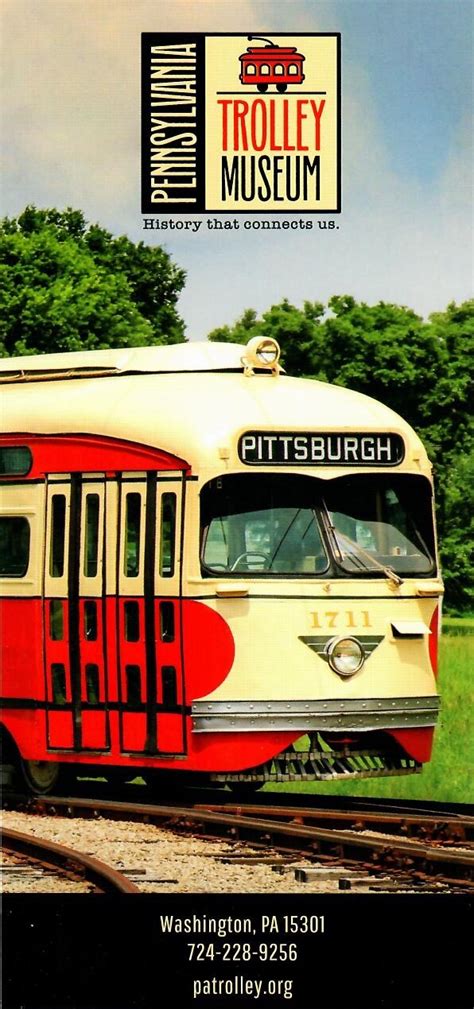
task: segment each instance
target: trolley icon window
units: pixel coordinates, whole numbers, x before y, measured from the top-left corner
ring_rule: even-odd
[[[301,84],[305,78],[303,70],[304,55],[297,52],[296,47],[282,47],[263,37],[249,35],[247,40],[252,41],[258,40],[267,43],[263,46],[251,46],[238,58],[241,62],[241,71],[239,78],[242,84],[256,85],[258,91],[263,93],[267,91],[270,85],[274,85],[279,93],[283,93],[287,90],[288,84]]]

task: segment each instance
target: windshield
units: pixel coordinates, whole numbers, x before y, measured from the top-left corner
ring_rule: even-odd
[[[305,476],[260,474],[221,476],[204,486],[201,496],[201,562],[204,576],[246,574],[258,576],[321,576],[342,577],[365,575],[385,577],[390,570],[400,575],[426,575],[434,573],[434,547],[430,484],[424,477],[377,475],[350,476],[327,481]]]
[[[328,570],[329,559],[323,540],[315,509],[314,489],[311,480],[245,475],[223,477],[206,485],[202,493],[203,550],[202,555],[203,566],[213,572],[243,572],[281,574],[317,574]]]
[[[431,514],[431,492],[428,482],[423,478],[400,476],[368,476],[364,477],[346,477],[328,483],[324,495],[324,508],[334,540],[334,551],[338,564],[349,573],[366,572],[382,565],[399,574],[432,574],[434,565],[434,547]]]

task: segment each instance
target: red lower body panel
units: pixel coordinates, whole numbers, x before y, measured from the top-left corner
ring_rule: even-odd
[[[25,759],[62,761],[70,763],[116,765],[208,772],[237,772],[263,764],[285,749],[301,735],[301,730],[222,733],[193,733],[190,709],[193,700],[210,692],[226,679],[234,659],[234,641],[227,623],[210,608],[192,600],[176,601],[173,641],[157,643],[156,726],[157,754],[146,752],[150,723],[147,713],[145,644],[141,632],[136,641],[124,642],[121,612],[123,601],[108,596],[105,603],[106,674],[102,668],[100,654],[86,641],[85,662],[95,659],[98,672],[93,700],[87,704],[87,687],[81,666],[81,691],[86,693],[80,712],[82,749],[76,750],[78,712],[73,710],[67,622],[67,604],[64,599],[64,641],[49,640],[48,604],[39,599],[5,599],[0,602],[2,622],[3,723]],[[408,756],[422,762],[430,760],[433,728],[388,730],[388,736],[397,741]],[[127,705],[127,669],[136,668],[138,703]],[[62,665],[64,672],[64,691],[55,685],[52,667]],[[173,674],[173,702],[165,703],[166,672]],[[179,648],[183,640],[183,666]],[[157,627],[160,619],[157,600]]]

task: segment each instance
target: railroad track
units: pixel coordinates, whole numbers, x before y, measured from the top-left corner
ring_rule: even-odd
[[[280,805],[226,803],[224,808],[221,804],[203,803],[194,805],[195,810],[219,811],[223,809],[228,813],[262,818],[281,819],[285,821],[305,825],[315,825],[338,828],[346,828],[359,831],[368,829],[386,833],[413,836],[440,844],[446,843],[467,846],[474,845],[474,817],[445,814],[412,813],[406,812],[401,815],[390,810],[374,810],[366,809],[346,810]]]
[[[182,806],[171,803],[164,805],[62,796],[29,799],[27,811],[37,813],[141,821],[158,824],[163,828],[203,837],[246,842],[261,850],[302,857],[326,865],[340,865],[393,876],[417,886],[442,885],[474,892],[474,818],[457,814],[408,813],[402,816],[391,812],[364,810],[342,811],[297,806],[237,804],[197,803]]]
[[[17,867],[32,866],[41,870],[53,871],[58,874],[74,880],[87,881],[93,884],[95,890],[110,893],[138,893],[138,887],[115,868],[94,857],[84,854],[69,847],[8,828],[3,828],[1,841],[3,850],[13,856]]]

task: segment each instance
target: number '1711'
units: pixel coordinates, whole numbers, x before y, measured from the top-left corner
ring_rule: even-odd
[[[362,611],[358,614],[352,611],[337,611],[311,612],[311,627],[321,630],[327,628],[332,629],[337,627],[356,628],[361,626],[366,628],[371,627],[370,615],[368,611]]]

